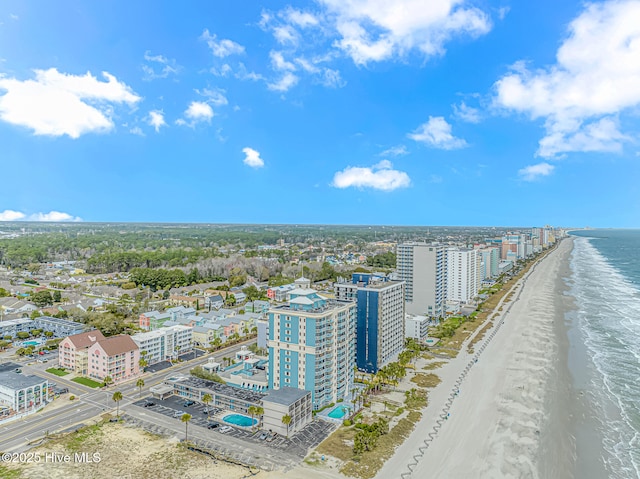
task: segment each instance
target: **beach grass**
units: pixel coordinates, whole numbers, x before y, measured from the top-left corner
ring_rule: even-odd
[[[426,365],[421,369],[426,370],[434,370],[439,368],[446,364],[446,362],[444,361],[438,361]]]
[[[409,436],[415,427],[416,423],[421,419],[421,413],[417,411],[411,411],[406,418],[401,419],[387,434],[380,436],[374,450],[365,452],[359,456],[353,457],[339,471],[348,476],[366,479],[373,478],[384,464],[393,454],[398,445],[402,444]]]
[[[415,383],[418,386],[424,388],[432,388],[437,386],[441,381],[441,380],[437,375],[433,374],[429,374],[417,373],[411,378],[411,382]]]
[[[98,388],[102,386],[102,383],[99,383],[88,378],[81,377],[78,377],[71,379],[74,382],[93,388]]]
[[[319,445],[315,450],[320,454],[329,455],[346,462],[353,457],[352,447],[353,449],[353,440],[357,431],[354,426],[346,427],[342,426],[332,434]]]
[[[70,374],[69,372],[63,369],[59,368],[52,368],[54,367],[46,369],[46,372],[48,372],[57,376],[61,377]]]

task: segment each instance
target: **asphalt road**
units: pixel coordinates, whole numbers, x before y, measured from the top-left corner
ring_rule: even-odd
[[[45,372],[45,369],[56,365],[57,361],[50,360],[46,363],[24,363],[23,373],[46,377],[60,386],[69,387],[70,393],[76,396],[76,400],[72,401],[62,398],[57,399],[43,410],[25,418],[0,426],[0,452],[21,452],[30,448],[29,443],[43,437],[48,433],[60,432],[79,424],[83,424],[98,416],[107,412],[115,413],[116,405],[111,398],[116,389],[122,393],[123,399],[119,405],[121,414],[126,411],[128,406],[140,398],[140,391],[135,385],[137,378],[127,382],[97,390]],[[141,396],[148,395],[148,388],[164,381],[167,376],[182,373],[186,374],[196,365],[206,362],[208,357],[220,357],[234,355],[241,347],[251,345],[255,340],[247,342],[235,345],[218,351],[155,373],[146,373],[141,377],[146,381]],[[56,404],[60,401],[67,401],[62,405]]]

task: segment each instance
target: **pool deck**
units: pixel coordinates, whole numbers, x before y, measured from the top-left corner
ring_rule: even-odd
[[[317,417],[324,420],[338,424],[341,424],[344,419],[349,417],[353,413],[355,409],[354,405],[348,401],[342,401],[344,402],[337,403],[334,407],[328,408],[318,413]],[[328,415],[338,408],[347,408],[343,416],[335,418]]]

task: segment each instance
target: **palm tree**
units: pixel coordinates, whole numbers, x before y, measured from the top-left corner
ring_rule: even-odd
[[[258,414],[258,408],[259,407],[251,405],[247,410],[247,411],[250,415],[251,417],[252,431],[254,428],[253,417]]]
[[[112,384],[113,384],[113,380],[111,376],[106,376],[104,379],[104,383],[107,387],[108,386]]]
[[[202,402],[207,406],[207,418],[209,421],[210,415],[210,411],[208,407],[208,404],[212,402],[212,397],[211,395],[207,393],[208,394],[204,394],[202,398]]]
[[[287,432],[286,436],[288,439],[289,426],[292,421],[292,417],[291,416],[287,414],[282,417],[282,423],[287,426]]]
[[[256,409],[256,415],[259,416],[259,421],[258,426],[261,427],[262,421],[262,417],[264,413],[264,408],[259,406]]]
[[[186,413],[181,416],[181,420],[184,424],[185,422],[185,442],[187,442],[188,438],[188,434],[187,436],[188,430],[188,424],[192,417],[190,414]]]
[[[146,359],[142,358],[139,361],[139,365],[143,372],[144,372],[145,368],[148,364],[148,361]]]
[[[142,388],[144,387],[145,383],[143,379],[141,378],[139,378],[136,383],[136,387],[140,388],[139,389],[140,396],[141,398]]]
[[[121,392],[119,391],[115,391],[113,394],[112,399],[117,405],[117,417],[119,417],[119,403],[123,398],[123,396]]]
[[[221,346],[222,342],[221,338],[220,337],[216,337],[210,344],[216,349],[217,349]]]

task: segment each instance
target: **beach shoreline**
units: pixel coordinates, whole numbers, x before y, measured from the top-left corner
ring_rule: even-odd
[[[568,345],[564,316],[568,305],[564,280],[569,271],[568,264],[573,240],[567,239],[540,261],[515,285],[513,298],[494,321],[494,327],[477,347],[475,355],[464,350],[441,371],[442,384],[430,393],[428,407],[423,410],[423,417],[411,436],[379,472],[377,478],[402,477],[434,477],[451,478],[482,477],[571,477],[574,470],[575,448],[568,428],[571,384],[566,360]],[[552,454],[547,448],[541,448],[542,438],[551,441],[556,449]]]

